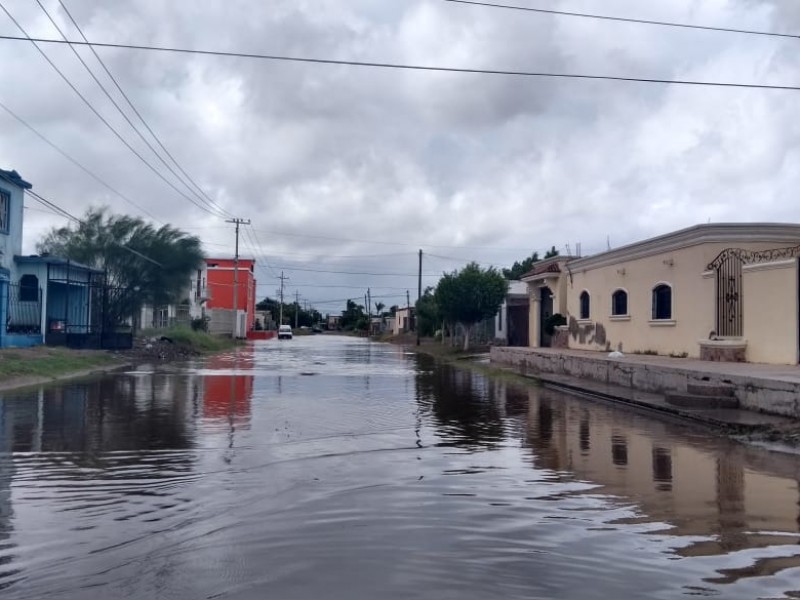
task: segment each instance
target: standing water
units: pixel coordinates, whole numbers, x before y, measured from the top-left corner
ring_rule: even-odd
[[[100,379],[7,394],[0,401],[0,595],[4,598],[120,598],[431,599],[674,598],[679,597],[800,598],[800,459],[743,446],[700,430],[535,387],[520,387],[435,363],[392,346],[343,337],[317,336],[261,343],[202,362],[109,375]]]

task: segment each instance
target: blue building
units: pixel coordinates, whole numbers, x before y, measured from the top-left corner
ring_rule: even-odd
[[[25,347],[47,343],[65,345],[68,333],[88,333],[92,319],[92,283],[103,272],[65,259],[48,256],[22,256],[23,210],[25,190],[31,189],[32,185],[21,178],[17,171],[0,170],[0,347]]]

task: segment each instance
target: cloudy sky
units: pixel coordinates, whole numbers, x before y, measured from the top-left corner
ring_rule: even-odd
[[[274,295],[282,269],[290,278],[286,288],[325,312],[341,310],[346,297],[362,297],[367,287],[388,305],[404,302],[406,288],[415,294],[417,250],[424,249],[425,285],[470,259],[505,267],[536,250],[582,246],[584,255],[698,223],[729,221],[797,221],[800,180],[800,92],[395,70],[98,48],[101,58],[161,141],[203,191],[228,213],[252,220],[242,239],[242,254],[258,258],[259,296]],[[433,0],[134,0],[62,0],[90,41],[419,65],[734,82],[800,85],[800,40],[668,28],[519,12]],[[3,69],[0,102],[113,189],[98,182],[0,108],[0,167],[18,170],[40,194],[78,215],[94,204],[171,223],[201,237],[209,255],[233,254],[233,227],[198,208],[149,170],[87,107],[29,42],[0,41]],[[794,0],[605,0],[513,0],[508,4],[727,27],[800,34],[800,4]],[[194,198],[153,155],[100,90],[68,47],[45,45],[45,52],[111,125],[168,180]],[[30,35],[53,38],[60,35],[35,0],[1,0]],[[47,228],[65,223],[28,197],[24,251],[31,252]],[[40,1],[70,39],[80,38],[58,0]],[[78,50],[123,107],[127,107],[88,48]],[[0,11],[0,35],[21,35],[14,23]]]

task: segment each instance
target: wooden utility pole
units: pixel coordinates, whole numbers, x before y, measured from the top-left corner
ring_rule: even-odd
[[[233,218],[225,222],[235,224],[235,245],[234,268],[233,309],[234,313],[232,337],[235,339],[239,337],[239,330],[238,325],[239,321],[238,310],[238,276],[239,254],[239,238],[240,224],[249,225],[251,220],[247,220],[238,218]]]
[[[284,276],[283,270],[279,278],[281,282],[280,290],[279,311],[279,321],[278,323],[279,327],[283,324],[283,316],[284,294],[284,281],[289,278]]]
[[[417,306],[421,298],[422,286],[422,262],[423,252],[421,248],[419,251],[418,284],[418,291]],[[415,323],[416,334],[416,345],[419,346],[420,344],[420,333],[418,323]]]
[[[296,299],[295,304],[296,304],[295,317],[295,329],[299,328],[298,327],[299,304],[299,291],[296,290],[296,294],[295,295]]]
[[[413,330],[412,325],[411,315],[410,298],[410,293],[408,289],[406,294],[407,298],[407,326],[409,330]]]

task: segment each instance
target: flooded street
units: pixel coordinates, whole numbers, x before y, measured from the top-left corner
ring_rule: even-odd
[[[674,598],[679,596],[733,598],[800,598],[800,459],[743,446],[698,429],[539,388],[523,388],[439,365],[394,346],[332,335],[265,342],[195,364],[146,369],[38,390],[5,393],[0,403],[0,594],[4,598],[209,598],[344,599]]]

